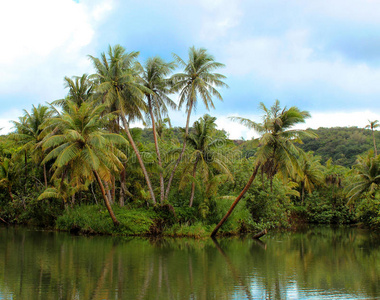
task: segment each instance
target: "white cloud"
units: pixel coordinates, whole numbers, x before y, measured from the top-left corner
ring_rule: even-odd
[[[301,31],[288,31],[284,35],[277,37],[251,37],[244,40],[235,40],[231,42],[226,51],[226,57],[227,72],[233,76],[253,76],[258,77],[270,82],[277,87],[286,87],[290,85],[300,88],[310,83],[314,82],[325,83],[325,85],[334,86],[349,92],[363,95],[367,94],[380,93],[380,70],[362,63],[347,63],[338,57],[335,60],[331,61],[319,56],[318,49],[311,48],[308,44],[309,34],[305,29]]]
[[[197,3],[204,9],[204,13],[200,35],[202,39],[211,40],[222,37],[228,34],[229,29],[233,28],[239,25],[240,19],[243,14],[240,7],[240,1],[218,0],[205,1],[201,0]]]
[[[32,1],[26,0],[15,0],[13,1],[2,1],[2,12],[0,18],[0,24],[2,40],[2,47],[0,47],[0,95],[4,99],[6,95],[19,95],[31,97],[30,103],[35,102],[38,97],[41,103],[63,97],[63,76],[80,75],[91,70],[91,65],[87,58],[88,51],[94,38],[96,28],[102,18],[112,7],[112,1],[103,0],[74,2],[73,0],[36,0]]]

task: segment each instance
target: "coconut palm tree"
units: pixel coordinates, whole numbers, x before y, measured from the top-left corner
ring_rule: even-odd
[[[187,137],[187,141],[190,148],[191,153],[186,161],[183,173],[185,175],[190,171],[192,184],[191,189],[191,194],[189,203],[189,207],[192,207],[194,197],[197,171],[200,170],[203,183],[208,183],[210,174],[214,170],[221,174],[226,174],[231,181],[232,179],[232,175],[227,166],[229,160],[218,148],[220,144],[220,138],[215,138],[214,134],[216,125],[215,122],[216,118],[206,114],[193,124],[194,132]],[[182,178],[180,186],[189,181],[187,176],[182,176]]]
[[[375,137],[374,130],[375,129],[379,127],[380,127],[380,124],[378,120],[372,121],[368,120],[369,123],[371,123],[364,128],[366,128],[371,129],[372,133],[373,140],[374,146],[374,150],[375,156],[377,156],[377,152],[376,141]]]
[[[174,110],[177,106],[168,96],[170,92],[168,76],[176,66],[173,62],[168,63],[159,57],[157,56],[147,60],[143,68],[141,68],[141,74],[142,84],[146,87],[145,96],[147,101],[148,113],[148,118],[152,125],[153,134],[155,147],[158,163],[160,170],[160,197],[161,205],[164,201],[164,183],[163,168],[160,151],[159,150],[157,135],[156,121],[162,121],[162,117],[168,117],[168,106]]]
[[[182,158],[186,148],[186,140],[189,130],[190,118],[192,111],[196,106],[199,98],[202,100],[207,110],[214,107],[212,97],[214,96],[222,101],[222,97],[216,87],[227,87],[227,84],[223,81],[226,77],[224,75],[213,72],[219,68],[224,67],[224,64],[215,61],[214,57],[208,53],[206,49],[202,48],[196,49],[194,46],[189,49],[189,57],[187,63],[178,56],[174,54],[174,57],[177,63],[184,68],[183,72],[175,74],[171,77],[173,84],[173,91],[179,92],[179,109],[185,104],[187,115],[184,140],[182,150],[174,166],[168,181],[165,194],[165,198],[168,198],[172,181],[177,168]]]
[[[276,100],[274,105],[269,109],[262,103],[259,104],[264,113],[262,123],[257,123],[249,119],[238,117],[231,118],[237,121],[251,129],[253,129],[261,135],[260,144],[255,156],[254,165],[254,170],[245,187],[235,200],[226,214],[215,228],[211,235],[215,236],[219,229],[227,219],[246,192],[249,188],[255,178],[260,167],[269,177],[272,180],[277,173],[284,179],[290,176],[294,177],[296,173],[300,170],[298,159],[301,150],[294,143],[301,142],[302,137],[316,137],[314,134],[305,130],[298,130],[290,129],[294,126],[305,121],[311,115],[306,111],[301,111],[296,107],[292,107],[288,109],[286,107],[282,109],[278,100]]]
[[[140,79],[136,65],[136,58],[140,52],[134,52],[126,53],[125,49],[119,45],[113,47],[109,46],[108,56],[104,53],[101,54],[101,59],[89,56],[92,61],[97,73],[93,75],[97,83],[96,91],[98,92],[102,102],[105,103],[109,110],[117,115],[121,120],[123,124],[123,128],[132,147],[138,161],[143,172],[152,202],[156,204],[154,193],[150,178],[138,149],[134,141],[129,128],[129,121],[143,120],[143,112],[147,112],[147,106],[144,100],[144,92],[150,91],[142,85]],[[118,121],[115,125],[114,133],[118,131]]]
[[[301,152],[299,163],[301,172],[297,172],[296,180],[299,184],[301,189],[301,205],[304,205],[305,194],[307,190],[310,194],[316,185],[321,185],[324,181],[323,167],[320,163],[320,156],[313,156],[313,152],[303,153]]]
[[[347,195],[349,200],[347,204],[350,204],[364,193],[368,192],[372,198],[374,198],[375,192],[379,190],[380,184],[380,158],[376,156],[375,158],[371,152],[366,156],[359,156],[357,163],[353,167],[353,171],[354,173],[351,179],[351,184],[347,187],[348,191]]]
[[[24,116],[20,117],[18,122],[16,121],[12,121],[16,130],[10,137],[18,142],[21,146],[21,150],[24,154],[25,168],[25,176],[27,176],[27,153],[31,153],[33,159],[37,165],[40,165],[43,158],[43,153],[39,143],[43,140],[41,134],[42,130],[41,125],[45,122],[50,118],[51,118],[54,112],[46,106],[40,105],[40,104],[36,107],[33,105],[30,113],[24,110]],[[42,164],[44,176],[45,187],[47,187],[47,175],[46,168],[45,164]]]
[[[109,182],[111,177],[111,172],[117,172],[123,167],[118,157],[124,157],[124,154],[115,147],[115,144],[126,145],[126,141],[120,134],[108,133],[103,130],[110,120],[111,115],[102,115],[106,109],[105,105],[94,106],[92,102],[85,102],[80,106],[71,101],[67,101],[68,111],[64,112],[59,116],[51,119],[47,122],[49,126],[55,126],[58,130],[54,131],[56,134],[47,135],[43,142],[43,149],[49,152],[43,162],[54,160],[52,168],[54,172],[52,179],[60,179],[63,186],[65,179],[69,179],[71,184],[82,185],[87,181],[96,180],[100,187],[105,204],[115,225],[119,224],[114,214],[111,206],[106,194],[103,182]]]
[[[53,101],[51,104],[61,106],[65,110],[68,108],[66,104],[67,101],[71,101],[76,103],[79,107],[83,102],[90,101],[94,93],[94,83],[86,73],[81,76],[73,76],[72,78],[66,77],[64,79],[65,84],[65,88],[69,88],[68,94],[65,98]]]

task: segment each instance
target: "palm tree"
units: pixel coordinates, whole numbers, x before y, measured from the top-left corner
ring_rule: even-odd
[[[136,156],[144,175],[146,182],[153,204],[156,204],[154,192],[151,183],[150,178],[138,149],[129,130],[129,122],[134,120],[143,118],[142,112],[147,111],[147,107],[143,100],[144,94],[148,89],[141,85],[135,60],[139,53],[135,52],[126,53],[124,48],[119,45],[112,47],[110,46],[108,52],[108,59],[105,53],[101,53],[101,59],[89,56],[93,63],[97,73],[93,75],[97,82],[96,90],[110,111],[117,114],[122,121],[124,130]],[[118,121],[115,125],[118,129]]]
[[[12,202],[14,201],[13,195],[12,192],[12,186],[13,178],[12,165],[12,161],[9,159],[5,157],[0,163],[0,186],[2,186],[6,188],[10,197]]]
[[[374,198],[375,192],[379,189],[380,183],[380,158],[376,156],[374,157],[372,153],[370,153],[366,156],[359,156],[357,163],[353,166],[353,170],[354,174],[351,179],[351,183],[348,187],[348,191],[347,195],[349,199],[348,206],[354,200],[360,196],[364,193],[369,192],[372,198]]]
[[[201,170],[202,179],[205,184],[209,181],[210,174],[212,169],[219,173],[227,175],[229,179],[232,179],[232,175],[228,168],[227,164],[229,161],[218,148],[220,142],[220,138],[215,138],[214,133],[216,125],[215,122],[216,118],[206,114],[204,116],[194,123],[194,133],[191,133],[187,138],[191,153],[186,161],[180,186],[188,182],[188,176],[185,175],[190,171],[192,177],[190,181],[192,182],[190,199],[189,203],[189,207],[192,207],[195,191],[196,175],[198,170]]]
[[[255,130],[261,134],[260,144],[255,156],[254,165],[254,170],[245,187],[235,200],[226,214],[212,232],[211,236],[215,236],[219,229],[227,219],[246,192],[249,188],[255,178],[260,167],[263,167],[263,171],[272,179],[278,173],[281,177],[285,179],[290,176],[294,176],[300,169],[298,161],[300,150],[295,144],[295,142],[301,142],[301,137],[317,137],[313,133],[303,130],[292,130],[291,128],[297,124],[304,123],[306,118],[311,117],[307,111],[301,111],[296,107],[287,108],[281,109],[279,101],[277,99],[274,104],[269,110],[262,102],[259,107],[264,111],[263,123],[257,123],[248,119],[239,117],[233,117],[232,119],[237,121],[251,129]]]
[[[87,74],[83,74],[81,77],[75,76],[71,78],[67,77],[64,78],[65,84],[65,88],[69,89],[68,95],[64,99],[60,99],[52,102],[53,105],[57,105],[62,107],[65,111],[67,108],[66,102],[71,101],[75,103],[79,106],[84,102],[89,101],[93,95],[94,91],[94,84]]]
[[[103,130],[110,120],[110,114],[101,116],[105,110],[105,105],[94,106],[92,102],[84,102],[80,107],[72,101],[67,101],[68,111],[63,113],[59,116],[51,119],[47,122],[49,126],[54,126],[58,129],[55,134],[47,135],[43,142],[43,149],[48,151],[43,163],[54,160],[53,166],[54,172],[52,179],[60,179],[63,186],[66,178],[70,178],[70,183],[80,186],[87,180],[91,181],[95,178],[100,187],[105,204],[115,225],[119,224],[113,212],[105,191],[104,186],[102,181],[110,182],[111,172],[117,172],[123,167],[118,157],[125,157],[115,146],[117,144],[126,145],[126,141],[121,135],[112,133],[107,133]]]
[[[374,129],[380,127],[380,124],[378,120],[372,121],[368,120],[369,123],[371,123],[364,128],[367,128],[371,129],[372,133],[373,140],[374,146],[374,151],[376,157],[377,155],[377,150],[375,137],[374,133]]]
[[[312,151],[307,153],[301,153],[300,160],[299,165],[300,163],[300,171],[295,178],[300,185],[301,189],[301,205],[304,205],[305,193],[306,191],[311,193],[315,186],[315,185],[319,185],[323,183],[324,179],[322,166],[320,163],[320,156],[314,156]]]
[[[156,122],[156,120],[162,121],[162,117],[168,117],[168,111],[167,106],[175,110],[176,104],[167,96],[170,93],[169,84],[167,77],[174,68],[175,67],[175,63],[167,63],[159,57],[157,56],[147,60],[144,67],[141,71],[142,75],[141,74],[142,83],[147,89],[145,92],[149,114],[148,120],[150,119],[152,126],[155,147],[158,163],[160,170],[160,184],[161,198],[160,196],[161,205],[164,201],[164,178],[162,168],[162,162],[158,144]]]
[[[183,73],[177,73],[172,76],[173,87],[173,91],[179,92],[179,109],[185,104],[186,106],[187,116],[184,140],[182,150],[176,162],[169,178],[168,183],[166,188],[165,199],[168,199],[169,194],[172,181],[177,168],[184,154],[186,146],[186,139],[188,135],[190,120],[192,109],[196,107],[198,98],[202,100],[207,110],[214,107],[212,96],[214,96],[220,100],[222,100],[222,96],[216,88],[219,87],[227,87],[227,84],[222,81],[226,78],[223,74],[215,73],[213,71],[224,66],[224,64],[216,62],[213,56],[208,53],[206,49],[203,48],[197,49],[194,46],[189,49],[189,57],[187,63],[178,56],[174,54],[175,59],[179,65],[183,66],[184,70]]]
[[[24,116],[20,117],[18,122],[16,121],[12,121],[16,129],[15,133],[10,136],[21,145],[21,150],[24,154],[25,166],[25,176],[27,176],[27,153],[30,151],[34,160],[37,164],[41,164],[43,157],[42,150],[39,143],[43,140],[41,134],[42,130],[41,125],[53,116],[53,111],[47,107],[39,104],[36,108],[33,104],[31,114],[24,109]],[[43,168],[44,176],[45,187],[47,187],[47,175],[46,168],[45,164],[42,164]]]

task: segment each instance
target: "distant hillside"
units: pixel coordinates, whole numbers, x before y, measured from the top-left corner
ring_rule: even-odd
[[[357,155],[361,154],[373,148],[372,132],[368,129],[353,127],[336,127],[332,128],[319,128],[316,130],[309,129],[319,135],[318,139],[312,139],[308,138],[303,140],[304,144],[299,145],[305,151],[314,151],[314,155],[319,155],[322,159],[322,163],[324,163],[331,157],[334,163],[342,165],[342,166],[351,167],[355,162]],[[380,132],[375,130],[375,135],[377,143],[380,147]]]
[[[313,129],[308,129],[314,132],[319,136],[317,139],[312,139],[308,138],[303,140],[304,144],[298,145],[305,151],[313,151],[315,155],[321,156],[321,162],[324,163],[330,158],[332,158],[334,163],[347,167],[351,167],[355,162],[357,156],[373,148],[373,143],[371,130],[354,127],[345,127],[323,128]],[[249,157],[254,155],[258,145],[257,141],[232,140],[236,147],[242,152],[245,157]],[[137,141],[144,143],[153,143],[153,134],[151,128],[134,128],[133,131]],[[177,127],[170,129],[166,129],[166,134],[175,139],[182,140],[183,136],[183,132]],[[379,151],[380,153],[380,131],[375,131],[375,134]],[[221,136],[225,136],[225,131],[218,131]],[[191,127],[190,132],[193,130]]]

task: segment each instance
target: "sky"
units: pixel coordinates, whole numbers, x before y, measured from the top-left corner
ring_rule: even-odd
[[[252,137],[255,133],[230,120],[229,116],[240,116],[260,122],[259,102],[271,106],[277,98],[283,107],[296,106],[300,109],[309,111],[311,116],[301,128],[345,126],[365,127],[369,120],[380,120],[380,1],[370,0],[307,0],[275,0],[191,0],[148,0],[144,1],[132,0],[0,0],[1,7],[0,16],[0,124],[2,135],[12,130],[11,120],[16,120],[32,107],[66,97],[63,77],[80,76],[84,73],[90,74],[94,72],[88,54],[97,57],[109,47],[120,43],[128,51],[140,51],[139,60],[143,63],[147,58],[158,55],[169,61],[173,59],[172,52],[187,61],[189,47],[204,48],[219,62],[226,65],[217,72],[224,74],[229,88],[220,89],[224,102],[214,99],[216,109],[208,112],[200,101],[191,119],[192,123],[207,112],[217,118],[218,128],[226,130],[233,139]],[[185,111],[171,112],[172,125],[185,127]]]

